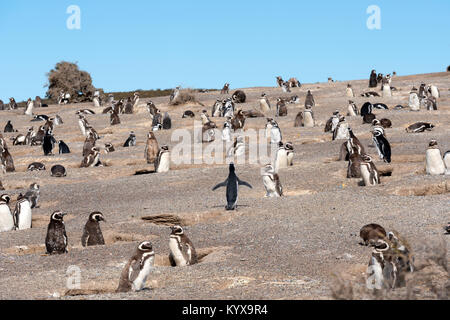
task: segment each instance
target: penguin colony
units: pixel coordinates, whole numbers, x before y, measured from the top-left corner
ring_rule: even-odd
[[[292,106],[301,103],[298,95],[287,97],[270,97],[262,92],[254,110],[246,111],[236,108],[236,104],[246,103],[247,97],[244,91],[238,89],[228,98],[217,100],[212,107],[210,118],[206,109],[198,114],[203,124],[201,142],[214,142],[217,125],[211,118],[225,118],[221,136],[223,141],[234,142],[227,155],[233,158],[245,152],[245,141],[238,133],[244,129],[247,118],[266,117],[266,137],[276,152],[273,161],[260,168],[266,198],[278,198],[284,195],[280,177],[282,170],[293,166],[294,146],[292,142],[283,143],[282,131],[276,119],[287,115]],[[396,148],[391,148],[386,130],[394,126],[387,118],[376,119],[375,110],[390,110],[386,104],[366,102],[359,108],[353,99],[357,96],[349,83],[344,96],[350,99],[345,109],[345,116],[337,109],[326,122],[324,132],[330,132],[332,140],[342,140],[339,158],[348,162],[346,178],[359,178],[363,186],[375,186],[381,183],[382,175],[374,163],[378,160],[390,164]],[[364,245],[372,247],[372,253],[369,264],[371,276],[380,280],[376,285],[391,289],[403,285],[405,273],[414,271],[413,259],[410,246],[394,232],[388,232],[378,224],[368,224],[359,231]],[[23,115],[30,117],[30,122],[45,124],[27,129],[27,133],[14,136],[12,145],[40,146],[44,156],[53,157],[56,144],[60,155],[71,153],[70,148],[65,142],[54,137],[55,127],[65,124],[60,116],[34,115],[33,110],[43,107],[40,99],[29,98]],[[11,197],[7,194],[0,195],[0,232],[5,232],[32,228],[32,209],[37,208],[41,194],[40,187],[37,183],[32,183],[25,195],[19,194],[14,209],[10,209]],[[170,156],[169,145],[158,145],[156,131],[172,129],[172,121],[168,112],[163,115],[153,102],[149,101],[146,106],[151,123],[146,139],[144,157],[147,163],[153,165],[155,173],[164,173],[170,171]],[[144,241],[139,243],[120,276],[117,292],[139,291],[145,288],[146,281],[154,266],[155,249],[150,241]],[[81,109],[75,112],[81,135],[84,139],[80,168],[102,167],[101,148],[98,143],[102,138],[87,119],[97,113],[90,109]],[[168,236],[170,261],[172,266],[188,266],[198,263],[199,259],[193,244],[181,225],[172,225]],[[70,249],[64,221],[67,212],[57,210],[50,215],[45,242],[47,254],[65,254]],[[440,92],[436,86],[422,83],[419,90],[413,87],[409,96],[408,106],[411,111],[437,111]],[[450,175],[450,151],[442,153],[436,140],[431,140],[425,153],[426,159],[426,173],[430,175]],[[214,186],[213,191],[222,187],[226,188],[226,210],[237,210],[239,186],[254,187],[237,177],[235,163],[230,163],[228,169],[228,176],[226,180]],[[116,101],[111,98],[102,113],[110,115],[109,126],[123,125],[118,115],[135,113],[139,106],[140,95],[136,92],[132,98]],[[106,245],[99,223],[107,221],[100,211],[89,213],[81,239],[82,246]],[[313,128],[317,125],[313,110],[317,108],[312,89],[306,91],[304,109],[298,112],[293,127]],[[364,145],[357,137],[348,123],[346,117],[362,117],[363,123],[371,125],[371,129],[361,133],[370,133],[376,152],[369,152],[370,145]],[[382,98],[389,98],[395,95],[395,88],[391,86],[392,76],[377,74],[374,69],[370,74],[369,88],[377,88],[380,83]],[[4,173],[16,171],[4,137],[0,136],[1,165]],[[427,122],[416,122],[405,129],[407,133],[419,133],[432,130],[436,126]],[[277,85],[285,92],[290,92],[291,88],[301,88],[300,82],[294,78],[284,81],[277,76]],[[131,131],[122,148],[132,148],[145,140]],[[61,165],[53,165],[50,170],[53,177],[67,177],[66,168]],[[46,171],[45,163],[34,162],[28,165],[28,171]],[[1,109],[18,109],[15,101],[12,97],[8,106],[1,103]],[[9,119],[4,128],[4,133],[17,133]],[[70,103],[70,96],[61,92],[59,104]],[[105,153],[115,152],[114,146],[108,142],[102,147]],[[360,94],[364,97],[381,97],[375,90]],[[99,96],[94,96],[93,103],[96,108],[101,107],[103,102]],[[181,118],[194,118],[197,114],[187,109]],[[180,93],[180,87],[176,87],[169,100],[174,101]],[[222,95],[229,94],[229,85],[227,82],[221,91]],[[275,120],[268,117],[274,110]],[[395,106],[394,110],[402,110],[403,106]]]

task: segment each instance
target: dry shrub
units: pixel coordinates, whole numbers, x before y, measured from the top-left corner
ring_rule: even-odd
[[[71,95],[71,102],[80,102],[88,100],[92,97],[95,90],[92,84],[92,80],[90,75],[88,72],[79,70],[78,64],[63,61],[56,64],[55,68],[51,70],[47,73],[48,79],[48,90],[46,94],[48,98],[56,101],[62,91]]]

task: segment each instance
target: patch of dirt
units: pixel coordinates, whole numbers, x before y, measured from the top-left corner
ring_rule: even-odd
[[[176,215],[174,214],[163,214],[148,216],[141,217],[142,220],[155,224],[160,225],[171,226],[175,225],[188,226],[194,225],[200,223],[207,223],[205,222],[213,223],[228,222],[233,218],[233,214],[225,213],[222,211],[206,211],[208,212],[192,213],[180,213]]]
[[[450,192],[450,184],[448,181],[444,181],[444,182],[422,186],[412,186],[408,187],[398,188],[392,194],[403,196],[424,196],[444,194]]]

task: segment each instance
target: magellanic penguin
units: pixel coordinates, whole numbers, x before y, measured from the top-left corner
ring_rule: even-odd
[[[407,133],[420,133],[426,131],[424,130],[430,131],[435,127],[433,124],[424,122],[418,122],[413,124],[412,124],[405,129]]]
[[[67,174],[66,169],[61,165],[55,165],[51,167],[51,176],[54,177],[65,177]]]
[[[245,117],[242,110],[238,110],[234,116],[232,117],[231,122],[233,130],[243,129],[245,124]]]
[[[264,114],[270,111],[271,109],[270,102],[266,94],[264,93],[263,93],[259,101],[261,113],[262,111]]]
[[[367,186],[374,186],[381,183],[380,182],[379,173],[377,169],[370,156],[368,155],[363,155],[361,156],[362,160],[360,166],[360,170],[364,185]]]
[[[303,120],[303,126],[306,127],[311,128],[315,126],[314,114],[311,108],[312,107],[306,107],[304,111]]]
[[[305,107],[311,107],[311,108],[315,106],[315,103],[314,98],[310,90],[308,90],[305,100]]]
[[[297,113],[294,123],[294,127],[299,127],[303,126],[303,111],[301,111]]]
[[[337,109],[333,114],[327,121],[324,128],[324,132],[334,132],[339,122],[340,116],[339,112]]]
[[[78,122],[80,130],[83,136],[86,136],[86,127],[88,123],[85,117],[82,113],[77,113],[79,117]]]
[[[121,123],[120,120],[118,113],[117,113],[112,109],[107,112],[110,113],[110,125],[117,125]]]
[[[361,168],[362,156],[358,151],[356,147],[352,147],[350,154],[349,152],[346,158],[348,157],[347,178],[361,178]]]
[[[58,143],[59,150],[59,154],[65,154],[70,153],[70,150],[68,146],[63,140],[59,140]]]
[[[15,132],[15,131],[11,122],[11,120],[8,120],[7,123],[4,128],[4,133],[6,133]]]
[[[391,163],[391,148],[389,143],[383,133],[385,132],[379,129],[379,127],[374,127],[372,132],[373,136],[373,140],[378,152],[379,156],[384,162]]]
[[[377,79],[377,74],[375,70],[372,70],[370,76],[369,84],[369,88],[376,88],[378,84]]]
[[[239,179],[235,173],[235,167],[233,163],[230,163],[229,168],[229,174],[227,179],[223,182],[218,184],[212,189],[213,191],[221,187],[226,187],[226,197],[227,201],[226,210],[233,210],[237,207],[238,193],[239,186],[242,185],[252,188],[252,186],[248,183]]]
[[[32,116],[33,114],[34,103],[32,99],[30,97],[27,102],[26,109],[25,107],[24,115],[27,115]]]
[[[282,142],[280,142],[278,148],[275,158],[274,163],[274,170],[277,174],[279,171],[279,169],[283,169],[288,167],[289,166],[288,159],[288,155],[287,151]]]
[[[44,164],[40,162],[34,162],[30,164],[27,168],[28,171],[37,171],[46,170],[46,168]]]
[[[356,148],[358,154],[365,154],[365,152],[364,148],[362,144],[359,140],[354,134],[352,129],[349,126],[348,130],[349,134],[349,138],[347,141],[347,149],[349,153],[352,153],[353,148]]]
[[[346,97],[350,97],[351,98],[355,97],[351,84],[348,84],[346,90]]]
[[[155,171],[158,173],[168,172],[170,169],[170,154],[169,147],[166,145],[162,145],[157,155],[155,163]]]
[[[277,99],[276,110],[276,117],[282,117],[287,116],[288,112],[286,104],[283,98],[279,98]]]
[[[367,278],[366,285],[368,289],[375,289],[379,290],[390,287],[389,283],[395,282],[395,276],[396,272],[392,269],[395,267],[392,262],[385,259],[385,254],[388,258],[390,256],[388,253],[390,249],[388,242],[382,239],[378,239],[370,245],[374,248],[373,249],[370,261],[367,270]]]
[[[147,136],[147,141],[145,149],[145,157],[148,164],[155,164],[158,154],[159,150],[159,146],[156,138],[153,132],[151,131],[150,130]]]
[[[101,230],[99,222],[102,221],[106,222],[105,218],[101,212],[95,211],[97,212],[92,212],[89,216],[88,220],[84,227],[83,233],[81,239],[82,246],[84,247],[88,246],[103,245],[105,244],[104,238]]]
[[[46,238],[45,242],[47,254],[63,254],[68,252],[67,248],[68,244],[68,240],[63,219],[63,218],[67,213],[60,211],[54,211],[50,218],[50,222],[48,226]]]
[[[52,151],[56,143],[56,140],[53,135],[51,130],[50,129],[46,131],[43,142],[42,146],[43,150],[45,156],[52,155]]]
[[[390,85],[388,79],[387,79],[384,77],[382,81],[382,93],[383,97],[392,97],[392,93]]]
[[[115,292],[123,292],[138,291],[143,290],[148,276],[152,270],[154,263],[155,253],[152,245],[150,241],[142,241],[138,246],[135,252],[123,269],[121,275],[118,287]]]
[[[221,94],[228,94],[229,92],[229,88],[230,84],[229,83],[225,83],[221,91]]]
[[[169,239],[169,247],[170,251],[169,258],[172,266],[184,266],[196,264],[198,261],[197,253],[192,243],[185,233],[182,227],[178,225],[171,227],[171,233]]]
[[[339,117],[339,121],[334,131],[333,132],[332,140],[348,139],[349,137],[348,124],[344,116]]]
[[[80,167],[82,168],[93,167],[98,165],[99,163],[100,149],[97,147],[93,147],[90,152],[89,154],[84,157]]]
[[[413,87],[410,93],[408,106],[410,107],[411,111],[419,111],[420,109],[420,102],[417,90],[417,88]]]
[[[136,146],[136,136],[133,131],[131,131],[128,138],[127,139],[124,144],[123,147],[131,147]]]
[[[21,193],[18,197],[15,208],[14,213],[15,226],[16,230],[21,230],[28,229],[32,227],[32,213],[30,201],[24,196]]]
[[[275,120],[271,120],[270,123],[271,125],[270,130],[270,134],[271,144],[274,145],[278,145],[282,140],[282,135],[281,130],[278,125],[278,124]],[[267,131],[267,127],[266,125],[266,129]]]
[[[246,99],[246,97],[245,93],[241,90],[238,90],[234,92],[232,96],[232,101],[235,103],[245,103]]]
[[[348,104],[348,108],[347,116],[355,116],[359,115],[359,111],[355,103],[351,100],[349,100]]]
[[[213,106],[211,112],[211,116],[214,117],[220,117],[222,114],[223,104],[221,100],[216,100],[216,101]],[[193,117],[195,116],[193,112],[190,110],[186,110],[188,111],[185,111],[182,117],[182,118]]]
[[[438,88],[434,85],[430,85],[429,87],[428,85],[427,91],[430,95],[436,99],[439,99],[440,97],[440,93]]]
[[[126,101],[123,113],[126,114],[133,114],[133,103],[131,97],[127,97],[127,103]]]
[[[429,142],[429,146],[426,152],[426,173],[429,175],[440,175],[445,174],[446,170],[445,166],[437,141],[433,139]]]
[[[0,155],[1,165],[4,173],[9,172],[14,172],[15,170],[14,162],[6,144],[6,142],[3,137],[2,138],[0,134]]]
[[[280,197],[283,195],[283,191],[279,176],[274,170],[273,166],[271,164],[267,164],[266,166],[261,169],[261,173],[266,193],[265,197]]]
[[[378,224],[371,223],[373,224],[364,225],[360,230],[360,236],[363,241],[361,244],[367,246],[372,242],[376,242],[379,239],[384,239],[387,235],[387,234],[384,228]]]
[[[10,198],[7,194],[2,194],[0,197],[0,232],[4,232],[14,230],[15,228],[14,218],[9,206]]]
[[[105,143],[104,150],[105,148],[105,153],[110,153],[115,151],[115,149],[112,143]]]
[[[241,136],[237,136],[234,138],[234,142],[227,152],[227,157],[232,158],[241,156],[245,154],[246,147],[245,144],[245,137]]]
[[[292,142],[288,142],[285,144],[285,148],[287,153],[287,158],[288,166],[293,166],[294,148],[293,144]]]
[[[225,121],[223,126],[222,133],[222,140],[227,142],[231,142],[232,140],[232,126],[230,120],[226,120],[228,121]]]
[[[165,112],[162,123],[162,127],[164,130],[168,130],[171,129],[172,125],[171,119],[168,113],[169,112]]]
[[[31,209],[35,208],[39,208],[38,203],[38,202],[40,195],[40,187],[37,183],[33,183],[29,186],[29,190],[26,192],[24,197],[26,197],[29,201],[31,205]]]

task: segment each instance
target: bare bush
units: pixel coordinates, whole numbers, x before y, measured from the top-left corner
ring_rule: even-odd
[[[189,103],[193,103],[198,104],[202,106],[204,106],[202,103],[197,100],[195,94],[195,90],[191,89],[184,89],[179,92],[179,93],[175,99],[170,102],[170,105],[181,105]]]

